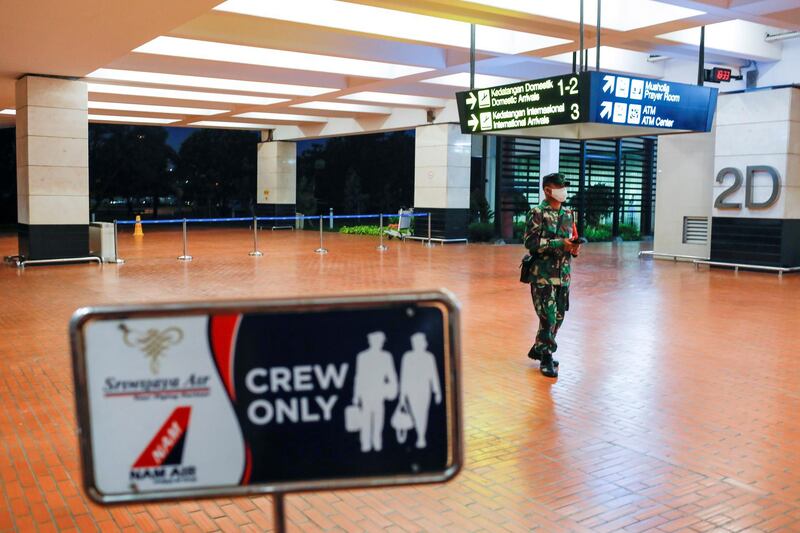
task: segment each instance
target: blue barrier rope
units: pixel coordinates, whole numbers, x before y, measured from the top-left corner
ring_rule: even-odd
[[[429,215],[426,213],[402,214],[394,213],[392,214],[340,215],[334,215],[310,216],[302,215],[298,216],[268,217],[255,217],[257,221],[294,221],[302,219],[316,220],[323,219],[323,221],[332,219],[359,219],[387,217],[387,218],[400,217],[424,217]],[[246,222],[253,221],[254,217],[235,217],[231,218],[199,218],[177,219],[147,220],[141,220],[140,223],[144,225],[155,224],[181,224],[185,221],[187,223],[205,223],[228,222]],[[135,220],[116,220],[117,225],[133,225],[137,223]]]

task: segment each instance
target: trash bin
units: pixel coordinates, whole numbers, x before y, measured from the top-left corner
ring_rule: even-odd
[[[304,228],[304,224],[305,220],[303,213],[300,213],[296,212],[296,216],[295,227],[299,230]]]
[[[104,262],[111,262],[116,259],[116,255],[114,235],[114,224],[106,222],[92,222],[89,227],[90,247],[90,254],[98,257]]]

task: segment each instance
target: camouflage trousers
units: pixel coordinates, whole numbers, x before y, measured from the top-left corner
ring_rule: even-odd
[[[531,292],[533,303],[539,322],[539,326],[534,346],[535,353],[540,356],[551,355],[557,350],[556,336],[563,322],[566,312],[569,308],[569,287],[553,285],[538,286],[531,283]]]

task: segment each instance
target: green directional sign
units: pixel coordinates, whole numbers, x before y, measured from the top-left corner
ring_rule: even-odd
[[[479,133],[584,122],[587,118],[589,100],[588,85],[580,74],[572,74],[482,89],[476,89],[456,94],[462,133]]]

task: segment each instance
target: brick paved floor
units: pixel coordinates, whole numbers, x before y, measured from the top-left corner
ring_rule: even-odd
[[[536,326],[527,291],[516,280],[520,248],[478,245],[425,249],[417,243],[390,243],[390,251],[380,256],[371,237],[331,236],[329,256],[315,256],[316,237],[313,233],[264,232],[262,258],[249,258],[250,234],[244,230],[191,230],[192,264],[179,263],[180,242],[176,231],[148,231],[142,242],[123,235],[120,249],[128,262],[120,267],[87,265],[0,270],[0,531],[234,531],[264,531],[271,528],[271,499],[262,497],[103,508],[89,503],[80,488],[66,322],[76,307],[94,304],[343,293],[409,288],[449,287],[463,302],[464,373],[467,462],[464,472],[447,486],[293,495],[287,499],[291,531],[679,531],[800,531],[800,277],[779,278],[766,274],[695,271],[691,265],[637,260],[638,245],[591,245],[576,266],[571,309],[560,337],[561,377],[556,383],[543,378],[525,356]],[[15,238],[0,237],[0,254],[16,253]]]

